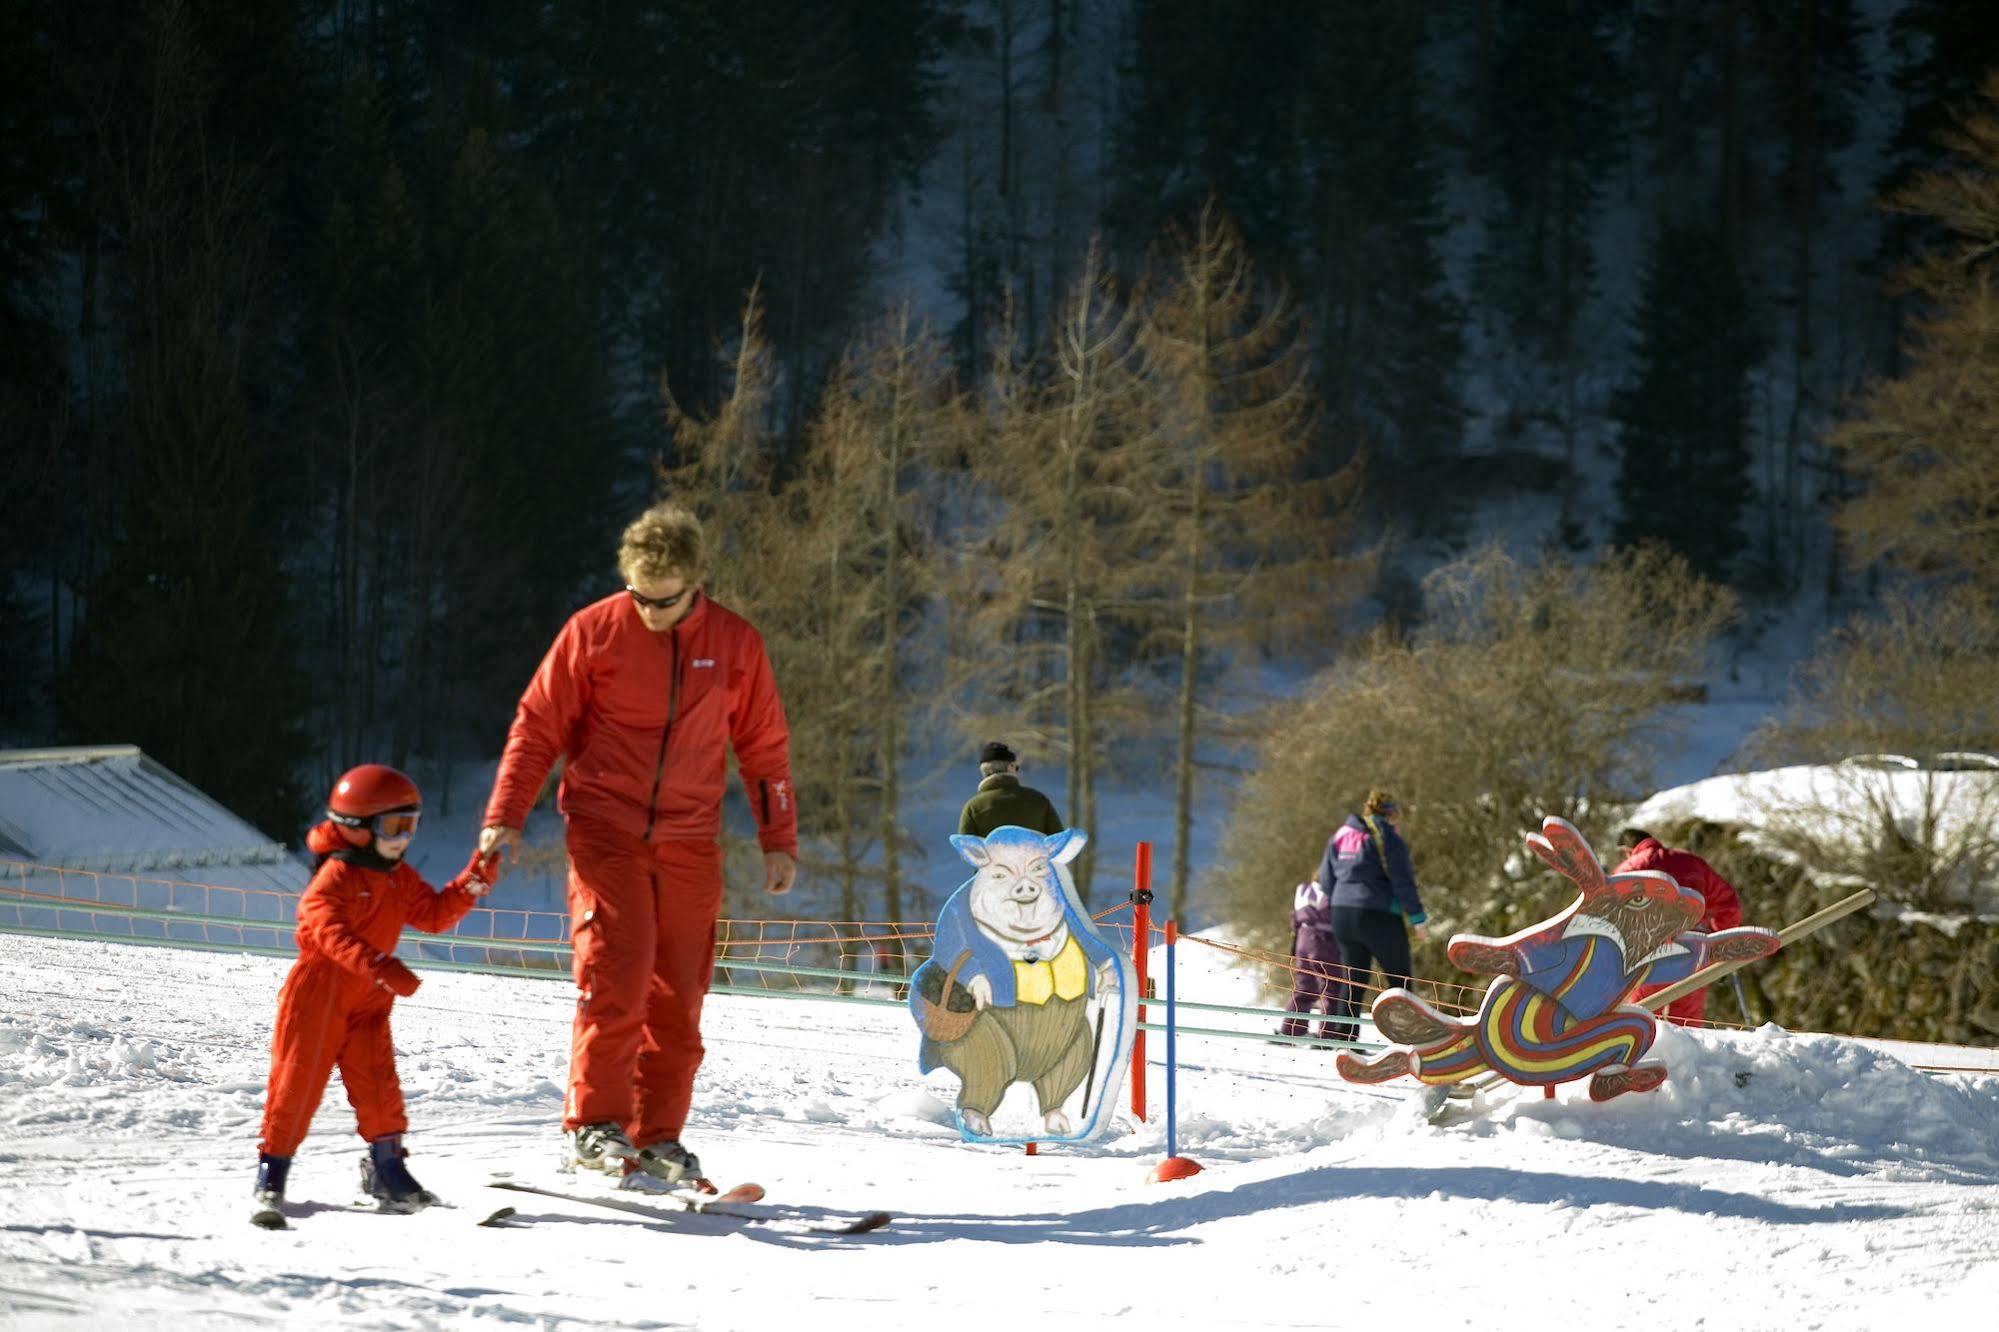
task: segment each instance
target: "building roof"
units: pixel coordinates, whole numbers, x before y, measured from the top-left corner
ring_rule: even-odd
[[[0,857],[62,868],[148,876],[223,887],[302,891],[310,876],[305,862],[131,744],[87,747],[0,751]]]

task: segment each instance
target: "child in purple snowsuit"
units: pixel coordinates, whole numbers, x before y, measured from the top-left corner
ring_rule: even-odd
[[[1303,1015],[1318,1011],[1321,1003],[1331,1006],[1342,956],[1333,930],[1329,894],[1317,879],[1296,886],[1292,919],[1294,931],[1294,991],[1284,1011],[1302,1016],[1285,1018],[1279,1033],[1289,1036],[1304,1036],[1310,1024]],[[1320,1039],[1335,1036],[1334,1023],[1328,1021],[1320,1023]]]

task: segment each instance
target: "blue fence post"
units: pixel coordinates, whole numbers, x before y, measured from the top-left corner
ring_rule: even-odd
[[[1177,994],[1176,980],[1177,920],[1170,918],[1165,922],[1167,1001],[1166,1060],[1167,1094],[1167,1157],[1151,1173],[1155,1181],[1166,1182],[1187,1177],[1200,1172],[1202,1168],[1198,1163],[1180,1155],[1177,1148]]]

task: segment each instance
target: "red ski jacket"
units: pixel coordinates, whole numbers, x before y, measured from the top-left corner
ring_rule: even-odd
[[[1667,848],[1654,838],[1645,838],[1613,872],[1649,870],[1667,873],[1677,882],[1702,894],[1705,901],[1705,913],[1697,928],[1708,933],[1738,927],[1742,920],[1742,907],[1734,888],[1699,856],[1687,851]]]
[[[335,993],[348,1008],[364,1000],[390,1001],[388,992],[377,988],[375,976],[386,958],[392,956],[405,924],[433,934],[448,930],[472,909],[476,900],[465,888],[462,874],[439,892],[414,869],[400,860],[384,870],[334,857],[324,860],[296,906],[299,970],[318,973],[320,960],[333,964]]]
[[[796,812],[788,764],[788,728],[762,638],[745,619],[702,595],[681,622],[662,634],[648,629],[622,590],[575,613],[561,630],[519,702],[487,808],[484,824],[520,829],[557,756],[567,756],[557,802],[565,818],[608,825],[648,841],[713,839],[720,834],[727,748],[733,746],[764,850],[797,854]]]

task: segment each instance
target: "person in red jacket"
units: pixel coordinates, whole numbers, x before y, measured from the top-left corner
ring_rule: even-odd
[[[1643,829],[1625,827],[1617,838],[1623,858],[1613,873],[1647,870],[1665,872],[1681,885],[1699,892],[1705,900],[1704,916],[1695,928],[1707,934],[1740,926],[1743,914],[1737,891],[1703,859],[1690,851],[1668,848]],[[1695,1025],[1703,1020],[1706,995],[1705,987],[1672,1001],[1666,1008],[1667,1019],[1679,1025]],[[1652,986],[1636,989],[1632,999],[1639,999],[1664,987]]]
[[[409,777],[392,767],[369,764],[352,769],[338,780],[327,802],[327,820],[309,831],[306,843],[320,863],[297,906],[297,958],[279,994],[262,1131],[254,1221],[270,1229],[285,1225],[281,1209],[289,1168],[337,1064],[369,1153],[362,1163],[363,1188],[386,1211],[413,1211],[434,1201],[404,1166],[407,1119],[395,1067],[389,1020],[393,999],[414,994],[421,980],[392,954],[405,924],[433,933],[450,929],[490,889],[494,871],[478,853],[441,893],[402,860],[420,821],[421,795]]]
[[[720,842],[727,748],[733,747],[764,852],[765,892],[784,894],[795,880],[797,835],[788,753],[788,728],[762,638],[745,619],[704,596],[704,540],[698,520],[682,507],[663,503],[642,514],[624,532],[617,560],[625,588],[574,613],[560,631],[519,702],[491,793],[479,845],[483,851],[511,853],[553,763],[565,757],[557,804],[565,819],[573,977],[578,990],[563,1127],[578,1165],[676,1186],[702,1181],[701,1162],[680,1143],[703,1050],[699,1022],[714,963],[714,934],[724,887]]]

